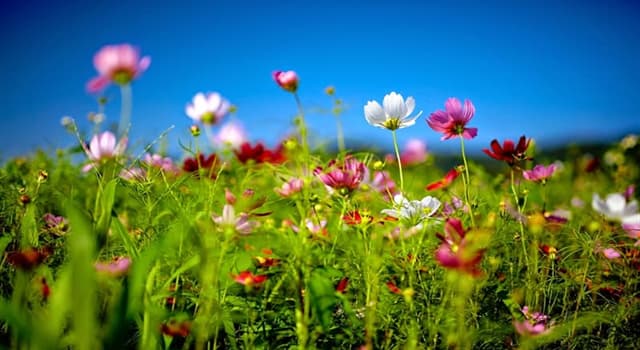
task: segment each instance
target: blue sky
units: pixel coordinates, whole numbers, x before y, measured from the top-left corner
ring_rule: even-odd
[[[377,148],[391,148],[391,134],[367,124],[361,111],[368,100],[381,100],[390,90],[416,98],[417,109],[425,111],[416,126],[398,131],[401,142],[413,137],[424,139],[431,149],[458,150],[457,141],[442,142],[423,120],[431,112],[442,107],[447,97],[470,98],[478,110],[470,125],[479,128],[478,137],[466,144],[474,151],[487,147],[491,139],[517,138],[522,134],[536,138],[541,146],[567,142],[609,139],[629,131],[640,131],[637,104],[640,99],[640,20],[640,5],[633,1],[204,1],[43,1],[29,0],[0,5],[0,37],[3,47],[0,63],[4,68],[0,86],[1,133],[0,158],[27,153],[38,147],[50,150],[71,145],[76,141],[60,127],[60,117],[70,115],[87,129],[86,115],[96,109],[95,97],[85,91],[85,83],[95,75],[91,57],[105,44],[132,43],[153,59],[150,68],[133,85],[134,107],[131,145],[138,150],[173,124],[168,140],[171,150],[177,153],[179,141],[188,142],[190,121],[184,112],[185,106],[198,91],[219,91],[239,108],[236,118],[246,126],[252,139],[273,143],[287,132],[296,109],[293,97],[276,87],[270,75],[275,70],[296,70],[301,77],[300,96],[308,111],[307,120],[312,130],[321,138],[333,138],[335,127],[333,116],[316,112],[332,104],[322,91],[331,84],[349,108],[342,117],[347,137]],[[112,100],[106,111],[109,122],[119,120],[119,91],[113,86],[105,92]]]

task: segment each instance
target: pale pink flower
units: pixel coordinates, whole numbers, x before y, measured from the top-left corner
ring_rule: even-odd
[[[230,204],[226,204],[223,208],[223,212],[221,216],[215,215],[217,214],[212,214],[212,218],[215,223],[223,227],[227,227],[232,228],[237,232],[244,235],[251,233],[253,229],[257,226],[257,222],[251,221],[249,219],[249,215],[245,213],[241,213],[236,216],[234,207]]]
[[[164,157],[158,154],[152,154],[146,153],[143,158],[143,162],[150,166],[150,167],[157,168],[167,173],[178,173],[180,170],[174,163],[170,157]]]
[[[197,93],[194,97],[191,104],[187,104],[185,111],[187,115],[195,121],[211,125],[217,124],[223,117],[227,115],[231,106],[230,103],[217,92],[211,93]]]
[[[634,244],[636,245],[640,245],[640,222],[630,222],[626,223],[623,223],[622,226],[623,228],[627,233],[630,238],[637,240],[638,241]]]
[[[602,254],[608,259],[611,260],[616,259],[621,257],[621,255],[616,249],[612,248],[601,249]]]
[[[125,275],[128,271],[131,265],[131,259],[127,257],[115,257],[112,261],[108,262],[95,262],[95,268],[97,272],[103,273],[112,277],[119,277]]]
[[[524,306],[521,311],[526,319],[522,321],[514,321],[514,328],[516,329],[517,333],[523,336],[535,336],[545,334],[550,331],[550,324],[548,324],[550,317],[539,312],[530,313],[528,306]]]
[[[122,44],[118,45],[109,45],[102,47],[94,57],[93,61],[95,67],[99,74],[99,76],[89,81],[86,88],[90,92],[98,92],[103,89],[111,82],[121,85],[126,85],[136,78],[150,66],[151,59],[148,55],[140,58],[138,49],[131,45],[127,44]]]
[[[400,158],[403,165],[410,165],[419,164],[425,161],[427,157],[427,146],[425,142],[419,139],[411,139],[406,142],[403,152],[400,154]]]
[[[370,170],[365,166],[365,174],[363,177],[362,185],[365,185],[373,189],[383,195],[386,200],[390,200],[399,192],[394,181],[390,176],[389,172],[385,171],[375,171],[371,177]]]
[[[445,110],[440,110],[433,112],[427,120],[427,123],[434,131],[443,133],[441,140],[446,140],[458,136],[460,136],[466,139],[471,139],[477,136],[477,128],[467,128],[466,125],[473,117],[476,109],[470,100],[465,100],[463,108],[460,102],[457,98],[449,98],[445,103]]]
[[[593,194],[592,205],[593,209],[602,214],[609,220],[620,221],[627,223],[631,220],[633,220],[636,215],[640,218],[640,214],[638,214],[638,203],[634,200],[627,202],[623,194],[617,193],[610,193],[604,201],[598,194]]]
[[[133,168],[126,169],[122,169],[120,172],[119,176],[123,179],[129,181],[143,181],[147,178],[147,174],[145,170],[139,167],[131,167]]]
[[[294,71],[274,71],[273,74],[273,78],[280,87],[286,91],[294,93],[297,91],[299,80],[297,73]]]
[[[305,227],[308,231],[310,233],[317,236],[327,236],[328,233],[326,228],[327,220],[323,219],[316,223],[311,219],[307,218],[304,223],[305,223]],[[296,225],[290,222],[290,227],[294,232],[298,233],[302,230]]]
[[[213,141],[216,145],[221,146],[228,146],[233,149],[237,149],[244,143],[248,141],[248,137],[246,132],[242,125],[238,122],[230,121],[225,124],[221,126],[218,132],[215,136]]]
[[[545,166],[540,164],[535,166],[532,170],[523,170],[523,177],[529,181],[540,182],[544,183],[549,178],[553,175],[556,170],[556,165],[554,164],[545,167]]]
[[[294,178],[289,181],[284,183],[283,183],[281,187],[275,189],[276,192],[283,197],[289,197],[299,192],[300,192],[303,187],[304,183],[302,179],[296,178]]]
[[[127,138],[123,137],[119,142],[116,142],[116,137],[111,131],[107,131],[93,136],[88,147],[84,146],[85,151],[88,157],[93,162],[83,168],[85,172],[93,168],[96,163],[123,155],[126,148]]]

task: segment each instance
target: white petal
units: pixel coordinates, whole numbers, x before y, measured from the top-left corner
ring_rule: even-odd
[[[207,98],[207,111],[212,112],[213,112],[217,111],[220,106],[222,102],[221,94],[217,93],[210,93]]]
[[[381,213],[395,218],[399,218],[401,214],[397,210],[391,209],[383,209],[381,212]]]
[[[402,121],[401,119],[400,127],[398,128],[403,128],[414,125],[417,119],[422,113],[422,111],[420,111],[416,116],[403,119]]]
[[[625,208],[626,204],[626,200],[622,194],[617,193],[613,193],[608,195],[606,199],[606,204],[611,214],[618,216],[622,214]]]
[[[408,97],[405,103],[406,109],[406,114],[402,117],[406,117],[410,115],[414,111],[415,107],[415,101],[413,97],[411,96],[409,97]]]
[[[622,224],[631,225],[640,225],[640,214],[635,214],[633,215],[624,217],[622,220]]]
[[[594,193],[593,195],[592,204],[592,208],[596,211],[600,213],[601,214],[606,215],[610,214],[607,206],[605,202],[601,199],[599,195]]]
[[[628,216],[639,213],[638,212],[638,202],[635,200],[634,200],[629,203],[626,206],[623,213],[623,216]]]
[[[383,102],[384,111],[387,115],[388,118],[403,118],[406,114],[406,107],[402,96],[394,92],[392,92],[385,96]]]
[[[382,108],[377,101],[368,101],[364,108],[365,117],[368,123],[372,125],[381,124],[386,121],[386,117],[384,112]]]

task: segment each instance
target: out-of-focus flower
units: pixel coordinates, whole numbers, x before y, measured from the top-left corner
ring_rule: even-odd
[[[398,192],[396,184],[387,171],[375,171],[371,177],[370,170],[365,166],[365,172],[361,186],[365,187],[366,186],[373,189],[384,196],[385,199],[389,200],[393,198]]]
[[[247,133],[243,127],[239,122],[233,121],[229,121],[220,127],[219,131],[215,136],[213,141],[216,145],[221,146],[226,146],[235,149],[239,148],[242,144],[248,141]]]
[[[468,206],[466,206],[464,202],[459,198],[455,196],[452,196],[452,198],[450,202],[446,202],[443,204],[443,208],[442,213],[446,216],[451,216],[457,212],[459,210],[468,211]]]
[[[119,277],[125,275],[128,271],[130,267],[132,262],[130,258],[126,257],[115,257],[112,261],[108,262],[95,262],[95,268],[97,272],[103,273],[112,277]]]
[[[61,125],[65,128],[69,129],[69,128],[73,127],[73,126],[75,122],[73,118],[69,116],[63,116],[60,121]]]
[[[638,143],[639,138],[638,135],[632,134],[626,136],[620,141],[620,145],[623,150],[627,150],[635,147]]]
[[[344,294],[346,293],[346,290],[348,286],[349,278],[347,277],[343,277],[339,282],[336,287],[335,289],[337,293]]]
[[[528,180],[531,181],[545,183],[547,179],[553,175],[556,170],[556,166],[553,164],[546,166],[540,164],[535,166],[532,170],[523,170],[523,177]]]
[[[230,103],[217,92],[203,94],[205,93],[197,93],[194,97],[192,103],[187,105],[185,109],[186,114],[195,121],[210,125],[217,124],[222,118],[228,114],[230,107]]]
[[[423,163],[427,158],[427,146],[425,142],[419,139],[411,139],[407,141],[401,154],[400,155],[400,159],[403,165],[413,165]]]
[[[523,314],[525,319],[522,321],[514,321],[514,327],[517,333],[523,336],[535,336],[544,334],[549,332],[550,326],[548,323],[550,317],[539,312],[530,313],[528,306],[524,306],[521,311]]]
[[[443,133],[441,140],[446,140],[458,136],[460,136],[466,139],[471,139],[477,136],[477,128],[467,128],[466,125],[473,117],[475,113],[475,108],[470,100],[465,100],[463,108],[459,99],[455,98],[449,98],[445,103],[445,110],[440,110],[433,112],[427,120],[427,123],[434,131]]]
[[[171,337],[180,337],[184,338],[188,336],[190,332],[192,324],[189,320],[178,321],[174,319],[170,320],[170,321],[162,323],[161,328],[161,332],[165,335]]]
[[[215,179],[217,175],[216,170],[218,163],[218,159],[216,154],[212,154],[208,156],[204,156],[203,154],[199,154],[194,158],[188,158],[184,160],[182,169],[186,172],[198,174],[201,168],[206,171],[210,178]]]
[[[637,241],[635,245],[640,245],[640,222],[636,223],[623,223],[622,227],[627,233],[630,238],[638,240]]]
[[[275,189],[276,193],[277,193],[283,197],[289,197],[301,191],[305,182],[301,179],[297,178],[294,178],[289,181],[284,183],[281,187]]]
[[[92,162],[83,168],[85,172],[91,169],[99,162],[114,158],[123,155],[127,144],[127,138],[123,137],[119,142],[116,142],[116,137],[111,131],[106,131],[104,132],[93,136],[88,147],[84,146],[86,154]]]
[[[236,216],[234,207],[229,204],[225,204],[222,215],[219,216],[215,214],[212,214],[212,220],[217,224],[221,226],[230,228],[234,229],[237,233],[241,234],[246,235],[252,232],[255,227],[257,226],[257,222],[251,221],[249,219],[249,214],[245,213],[241,213]]]
[[[173,160],[169,157],[164,157],[158,154],[152,154],[146,153],[143,158],[143,162],[147,164],[148,166],[159,169],[166,173],[175,174],[179,171],[178,167],[174,164]]]
[[[348,225],[359,225],[363,223],[369,223],[373,221],[373,217],[370,215],[365,213],[361,213],[358,209],[353,211],[347,212],[342,218],[343,222],[347,224]]]
[[[454,168],[449,171],[443,178],[432,183],[426,186],[426,191],[431,191],[439,189],[448,187],[458,176],[460,172],[459,172],[457,168]]]
[[[119,174],[120,177],[125,180],[130,181],[142,181],[146,180],[147,176],[147,172],[143,169],[139,167],[134,167],[126,169],[122,169]]]
[[[277,71],[273,72],[273,78],[280,87],[286,91],[294,93],[296,92],[299,84],[299,80],[298,76],[296,72],[291,70],[289,71]]]
[[[18,251],[8,252],[6,255],[6,259],[9,264],[19,269],[24,270],[31,270],[43,263],[46,258],[50,256],[53,252],[50,247],[36,248],[31,247]]]
[[[626,200],[628,201],[632,200],[635,192],[636,187],[635,184],[630,184],[626,189],[623,194]]]
[[[415,108],[415,101],[413,97],[408,97],[406,102],[401,95],[395,92],[391,92],[384,97],[382,106],[376,101],[368,101],[364,108],[365,117],[368,123],[374,126],[387,129],[392,131],[414,125],[417,118],[421,115],[422,111],[414,116],[410,116],[413,112]]]
[[[265,147],[263,143],[257,142],[255,146],[253,146],[248,142],[244,142],[234,152],[237,158],[241,163],[245,164],[249,161],[252,161],[256,163],[264,163],[279,164],[284,162],[286,158],[282,144],[279,144],[274,150],[270,150]]]
[[[308,218],[304,221],[305,227],[308,231],[310,233],[315,236],[325,237],[329,234],[326,228],[327,223],[327,219],[321,219],[316,224],[312,219]],[[290,227],[294,232],[298,233],[300,232],[300,228],[291,222]]]
[[[47,230],[59,236],[65,234],[69,228],[69,224],[67,219],[62,216],[57,216],[51,213],[46,213],[43,217]]]
[[[531,159],[525,154],[528,148],[531,140],[522,135],[519,140],[517,146],[513,141],[508,139],[504,141],[502,147],[496,139],[492,140],[491,145],[491,150],[487,149],[483,149],[483,152],[492,158],[501,161],[503,161],[512,166],[521,161]]]
[[[394,294],[402,294],[402,290],[398,287],[397,286],[394,281],[390,280],[386,282],[386,285],[390,292]]]
[[[326,187],[332,191],[335,190],[342,194],[347,194],[358,188],[364,179],[366,168],[365,164],[352,157],[347,156],[341,164],[336,160],[331,160],[326,168],[318,167],[314,170],[314,174],[324,183]]]
[[[638,203],[634,200],[628,203],[623,194],[617,193],[608,194],[605,200],[601,199],[598,194],[594,193],[593,195],[592,206],[594,210],[604,215],[607,219],[612,220],[625,222],[634,219],[631,217],[638,214]]]
[[[381,213],[406,222],[412,226],[420,224],[428,218],[433,216],[439,208],[441,204],[439,200],[433,197],[429,196],[424,197],[422,200],[407,200],[402,194],[394,195],[393,201],[394,203],[394,207],[390,209],[383,209]]]
[[[621,255],[616,249],[612,248],[604,248],[606,249],[601,249],[602,254],[608,259],[611,260],[616,259],[621,257]]]
[[[255,275],[249,271],[243,271],[233,277],[234,281],[240,284],[244,285],[248,287],[257,286],[264,283],[268,279],[267,275]]]
[[[94,57],[93,62],[95,67],[99,74],[99,76],[90,80],[87,85],[88,92],[98,92],[104,89],[108,84],[112,82],[119,85],[126,85],[136,78],[150,66],[151,59],[148,55],[140,58],[138,49],[131,45],[127,44],[121,44],[119,45],[108,45],[101,48]]]
[[[479,276],[481,273],[479,266],[485,250],[472,245],[467,238],[467,231],[464,229],[460,220],[455,218],[449,218],[445,223],[444,230],[446,234],[436,234],[442,243],[436,251],[435,256],[438,263],[445,268],[455,270],[475,276]]]

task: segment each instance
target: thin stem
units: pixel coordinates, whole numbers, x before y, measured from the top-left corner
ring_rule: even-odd
[[[128,132],[130,128],[130,119],[132,111],[132,92],[130,84],[120,85],[121,95],[121,117],[120,122],[118,125],[118,136],[121,137],[127,136]]]
[[[308,159],[309,151],[308,147],[307,138],[307,130],[304,115],[304,110],[300,99],[297,93],[293,93],[294,97],[295,98],[298,110],[298,116],[299,120],[298,124],[301,141],[303,152],[305,159],[305,163]]]
[[[342,153],[345,151],[345,144],[343,130],[341,120],[339,115],[336,115],[337,134],[338,148],[339,152]]]
[[[402,165],[396,134],[396,130],[391,130],[392,133],[394,148],[397,160],[399,170],[400,182],[401,193],[405,192],[404,191],[404,183]]]
[[[466,157],[464,142],[464,137],[460,136],[461,147],[461,151],[464,167],[465,172],[463,178],[465,196],[465,200],[469,208],[470,219],[471,221],[471,226],[475,228],[475,220],[473,212],[473,206],[470,199],[469,189],[470,185],[470,179],[468,163]]]

